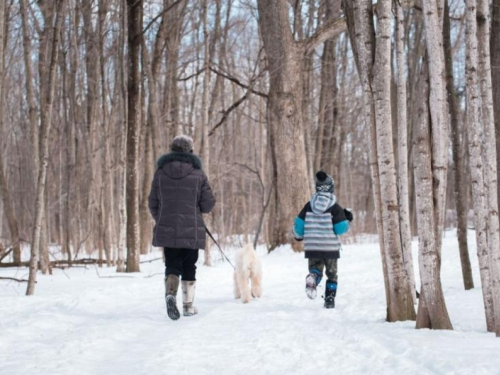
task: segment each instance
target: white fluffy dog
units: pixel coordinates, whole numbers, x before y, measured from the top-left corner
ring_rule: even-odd
[[[262,269],[261,264],[256,252],[250,243],[243,248],[239,249],[236,254],[236,263],[234,277],[234,294],[236,299],[241,298],[243,303],[248,303],[251,297],[258,298],[262,296]],[[251,281],[251,289],[249,286],[249,281]]]

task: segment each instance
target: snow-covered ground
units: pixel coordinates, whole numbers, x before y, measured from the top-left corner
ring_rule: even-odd
[[[320,296],[313,301],[307,299],[304,292],[304,283],[307,267],[303,254],[294,254],[287,247],[267,255],[260,251],[264,273],[264,296],[245,305],[232,298],[232,269],[228,263],[220,261],[212,268],[203,267],[200,258],[196,302],[200,311],[199,315],[174,322],[167,318],[163,298],[162,261],[141,264],[142,273],[116,278],[99,278],[94,267],[55,271],[53,276],[40,276],[35,297],[24,297],[25,285],[0,280],[0,373],[5,375],[24,374],[150,374],[365,374],[500,374],[500,340],[486,331],[475,248],[470,247],[476,288],[467,292],[463,291],[456,237],[449,231],[444,241],[442,278],[445,296],[455,331],[414,330],[414,322],[385,323],[385,300],[378,244],[345,245],[339,265],[339,287],[336,309],[324,310]],[[27,277],[27,269],[0,269],[0,276]],[[99,269],[100,276],[117,276],[113,269]],[[474,236],[471,232],[470,243],[474,244]]]

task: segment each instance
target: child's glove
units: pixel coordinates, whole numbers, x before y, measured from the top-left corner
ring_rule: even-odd
[[[352,222],[353,218],[353,216],[352,212],[347,209],[344,209],[344,213],[346,218],[349,222]]]

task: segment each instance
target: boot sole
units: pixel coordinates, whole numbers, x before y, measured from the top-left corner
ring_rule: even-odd
[[[309,276],[309,274],[306,278],[306,293],[309,299],[315,299],[317,295],[316,284],[316,278],[313,276]]]
[[[167,314],[169,318],[173,320],[177,320],[180,318],[180,314],[178,309],[176,303],[175,297],[171,296],[166,296]]]

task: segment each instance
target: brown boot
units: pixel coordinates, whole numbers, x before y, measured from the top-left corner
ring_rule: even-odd
[[[170,319],[174,320],[178,320],[180,318],[180,314],[176,304],[176,298],[177,292],[179,285],[179,277],[175,275],[169,274],[165,279],[165,288],[166,290],[165,297],[167,309],[167,313]]]
[[[195,292],[196,281],[182,281],[183,301],[183,316],[190,316],[194,315],[198,313],[197,308],[193,305]]]

